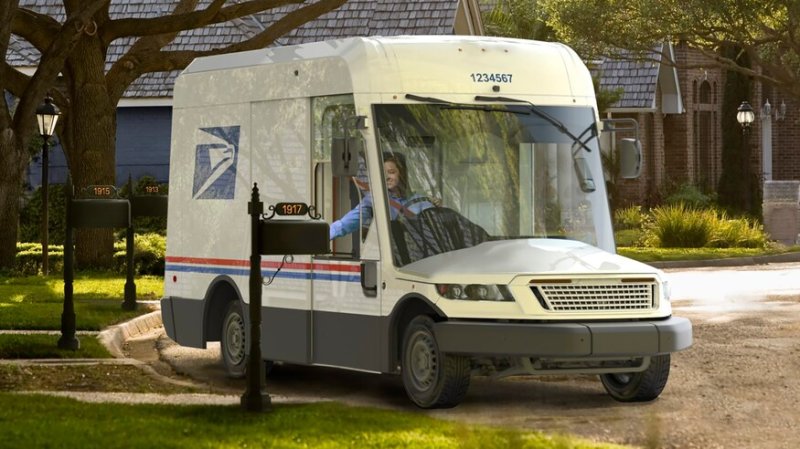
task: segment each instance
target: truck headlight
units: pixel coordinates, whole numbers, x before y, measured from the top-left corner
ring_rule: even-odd
[[[511,301],[515,301],[507,286],[503,285],[459,284],[437,284],[436,287],[439,294],[444,298],[458,300],[468,300]]]
[[[670,301],[671,297],[671,288],[669,283],[670,282],[666,280],[662,282],[661,287],[662,295],[662,299],[668,302]]]

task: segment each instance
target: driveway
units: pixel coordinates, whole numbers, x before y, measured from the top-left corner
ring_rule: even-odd
[[[398,377],[323,368],[277,366],[268,379],[267,390],[271,395],[299,400],[335,400],[347,403],[411,411],[449,420],[575,434],[597,440],[664,448],[793,448],[800,442],[800,335],[800,264],[776,264],[741,268],[669,270],[676,315],[689,317],[693,321],[695,342],[689,350],[673,355],[670,379],[661,397],[650,404],[621,404],[608,397],[595,376],[522,377],[500,380],[474,378],[465,401],[453,410],[422,411],[409,404]],[[205,351],[178,347],[162,334],[154,342],[159,352],[152,351],[153,341],[137,343],[148,347],[131,348],[139,356],[183,374],[210,385],[219,392],[244,392],[244,381],[226,379],[219,363],[219,346],[211,345]]]

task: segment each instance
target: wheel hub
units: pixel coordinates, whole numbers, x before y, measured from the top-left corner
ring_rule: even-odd
[[[238,364],[244,359],[244,328],[242,320],[240,316],[234,316],[228,321],[228,325],[226,327],[226,347],[224,348],[233,364]]]
[[[425,335],[418,334],[414,338],[411,346],[410,357],[410,371],[412,380],[416,387],[421,390],[428,390],[435,382],[438,369],[438,362],[433,342]]]

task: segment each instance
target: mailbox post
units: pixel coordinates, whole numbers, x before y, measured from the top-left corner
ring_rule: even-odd
[[[159,186],[151,186],[146,189],[146,195],[134,195],[133,187],[131,178],[129,175],[128,186],[131,218],[130,223],[126,230],[126,282],[124,288],[124,299],[122,305],[123,310],[136,310],[137,306],[136,297],[136,287],[134,279],[134,255],[135,251],[134,240],[134,224],[133,220],[138,217],[167,217],[168,196],[161,194]]]
[[[62,335],[58,342],[58,348],[76,350],[81,346],[75,335],[76,331],[76,324],[73,297],[74,263],[73,232],[74,228],[88,227],[93,228],[126,228],[130,226],[131,217],[130,202],[126,199],[121,199],[116,196],[116,187],[108,185],[95,185],[89,186],[82,190],[81,198],[75,198],[72,183],[68,178],[67,187],[66,210],[66,222],[64,252],[64,300],[62,316]]]
[[[248,209],[251,219],[251,246],[249,292],[249,322],[250,326],[249,339],[249,355],[247,369],[247,387],[241,398],[241,406],[248,411],[262,411],[271,409],[271,401],[263,386],[263,363],[261,355],[261,317],[262,293],[261,255],[276,255],[325,254],[330,252],[329,224],[317,220],[321,217],[315,213],[314,208],[302,203],[279,203],[269,208],[271,213],[267,218],[263,216],[263,204],[260,200],[258,185],[254,184]],[[275,215],[288,216],[300,216],[307,215],[314,220],[271,220]]]

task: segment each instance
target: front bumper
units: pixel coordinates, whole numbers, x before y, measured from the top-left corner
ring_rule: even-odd
[[[475,355],[541,357],[572,357],[595,358],[639,356],[650,356],[675,352],[688,348],[692,343],[692,325],[687,318],[671,317],[663,320],[634,321],[628,322],[518,323],[462,321],[447,321],[436,323],[434,329],[439,348],[443,352]]]

